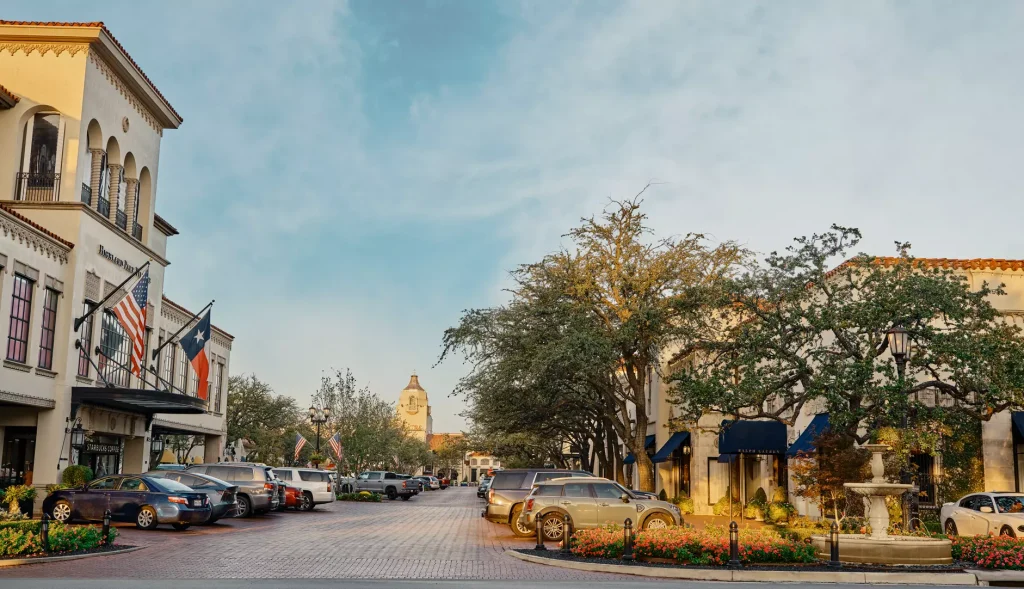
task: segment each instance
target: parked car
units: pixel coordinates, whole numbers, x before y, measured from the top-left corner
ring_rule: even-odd
[[[590,472],[559,469],[508,469],[495,472],[487,491],[487,505],[481,515],[494,523],[508,524],[515,535],[528,538],[533,532],[522,524],[519,517],[523,509],[526,498],[530,493],[534,485],[553,479],[567,477],[594,477]]]
[[[209,499],[212,509],[210,519],[203,523],[211,524],[224,517],[232,517],[236,515],[238,506],[237,499],[238,486],[226,482],[210,476],[196,472],[166,471],[157,470],[146,473],[146,476],[176,481],[190,488],[195,491],[205,493]]]
[[[274,468],[273,471],[276,477],[290,486],[296,487],[302,490],[302,510],[311,511],[316,505],[334,502],[336,498],[333,485],[331,481],[331,474],[327,471],[309,468]]]
[[[634,520],[638,530],[660,529],[682,524],[682,517],[678,507],[671,503],[657,500],[641,499],[613,481],[598,477],[567,477],[543,482],[532,490],[519,517],[519,525],[534,534],[538,523],[546,540],[555,541],[562,539],[565,515],[569,515],[572,529],[590,529],[612,524],[622,525],[626,519]]]
[[[356,491],[367,491],[384,495],[393,500],[399,497],[403,500],[407,500],[418,492],[418,486],[408,480],[400,479],[396,473],[385,471],[367,471],[360,474],[356,480]]]
[[[442,490],[447,489],[450,485],[450,479],[446,478],[440,478],[439,481],[440,487]]]
[[[285,491],[285,502],[279,507],[279,511],[283,511],[286,509],[294,509],[299,510],[303,509],[304,492],[300,488],[285,484],[283,487]]]
[[[483,477],[480,481],[477,490],[477,494],[478,498],[486,498],[487,494],[492,478],[493,477]]]
[[[356,491],[356,477],[340,477],[335,480],[335,486],[340,493],[351,493]]]
[[[417,478],[415,478],[408,474],[402,474],[400,473],[396,475],[400,480],[407,481],[408,486],[414,489],[414,495],[419,493],[423,491],[425,487],[425,483],[421,480]]]
[[[423,476],[412,477],[423,482],[425,489],[430,490],[437,490],[441,488],[440,481],[436,478],[431,476],[425,475],[421,475]]]
[[[265,513],[277,508],[283,496],[283,489],[275,477],[271,468],[263,464],[255,463],[230,462],[226,463],[203,464],[190,466],[185,472],[205,474],[237,486],[237,508],[236,517],[247,517],[255,513]]]
[[[166,470],[171,471],[179,471],[185,469],[185,465],[175,464],[159,464],[152,470],[162,471]]]
[[[54,491],[44,499],[43,510],[56,520],[65,523],[75,520],[102,521],[105,511],[109,510],[113,521],[134,521],[139,528],[149,530],[156,528],[160,524],[171,524],[176,530],[186,530],[190,525],[204,523],[210,518],[212,511],[209,499],[205,493],[196,491],[176,481],[144,475],[113,475],[97,479],[80,488]]]
[[[1024,537],[1024,494],[1007,492],[987,492],[967,495],[958,501],[943,504],[940,510],[940,518],[945,534],[953,536],[983,536],[997,534],[1003,536]]]

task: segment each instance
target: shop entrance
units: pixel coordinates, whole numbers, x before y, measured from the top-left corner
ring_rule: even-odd
[[[4,441],[2,455],[0,459],[0,488],[14,485],[32,485],[35,443],[36,439],[36,427],[5,427],[4,432]]]
[[[120,473],[123,449],[122,438],[114,436],[89,436],[79,453],[78,464],[89,467],[97,478],[103,476]]]

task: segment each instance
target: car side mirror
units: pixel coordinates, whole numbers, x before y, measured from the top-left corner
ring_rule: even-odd
[[[624,503],[629,503],[629,495],[625,493],[624,493],[620,495],[620,500]]]
[[[89,490],[88,483],[89,482],[83,482],[82,486],[81,487],[81,491],[86,492]]]
[[[990,506],[981,506],[980,508],[980,512],[985,513],[993,513],[993,508]]]

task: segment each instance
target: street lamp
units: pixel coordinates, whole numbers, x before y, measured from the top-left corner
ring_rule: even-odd
[[[911,342],[909,334],[901,325],[897,324],[887,331],[886,335],[889,348],[897,367],[900,390],[901,394],[904,386],[906,367],[911,352]],[[905,529],[913,531],[916,526],[915,522],[919,517],[919,499],[918,492],[912,488],[911,493],[909,515],[907,519]],[[901,465],[900,480],[901,484],[908,484],[912,482],[908,463],[909,459],[909,454],[907,460]],[[908,429],[908,420],[909,412],[905,408],[901,413],[901,430],[905,433]]]
[[[74,449],[79,450],[85,445],[85,431],[80,423],[76,423],[74,427],[70,430],[71,438],[71,445]]]
[[[309,409],[309,418],[311,423],[315,424],[317,429],[316,442],[316,454],[320,455],[320,431],[321,425],[326,423],[330,417],[330,409],[327,407],[318,408],[312,405]]]

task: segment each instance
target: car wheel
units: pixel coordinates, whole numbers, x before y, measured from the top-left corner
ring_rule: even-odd
[[[407,501],[412,497],[409,495],[402,495],[401,498],[403,501]]]
[[[522,504],[514,506],[510,515],[510,527],[512,532],[518,537],[526,538],[534,536],[532,532],[524,526],[519,523],[520,515],[523,509]]]
[[[946,536],[957,536],[958,534],[957,528],[955,523],[952,519],[948,519],[945,523],[944,529]]]
[[[388,487],[386,490],[386,496],[387,496],[389,500],[395,500],[398,496],[396,488],[392,487]]]
[[[156,511],[152,507],[147,505],[142,507],[139,511],[136,518],[136,524],[138,528],[146,530],[151,530],[156,528],[158,524]]]
[[[216,518],[212,518],[208,520],[207,519],[206,525],[210,525],[216,523],[221,518],[217,517]]]
[[[555,542],[561,541],[564,531],[565,525],[564,520],[562,515],[558,513],[550,513],[543,517],[541,523],[542,533],[546,541]]]
[[[301,504],[299,509],[303,511],[312,511],[314,505],[312,495],[308,492],[304,492],[301,499]]]
[[[244,495],[239,495],[237,498],[237,502],[236,517],[243,518],[250,516],[252,511],[251,503],[248,497]]]
[[[171,525],[175,530],[182,531],[184,531],[188,529],[191,525],[190,523],[175,523]]]
[[[67,523],[71,521],[71,517],[72,511],[70,503],[64,500],[59,500],[54,506],[52,510],[52,516],[54,520],[64,523]]]
[[[1004,526],[1000,529],[1000,536],[1004,536],[1008,537],[1015,538],[1015,534],[1013,530],[1010,526]]]
[[[651,530],[664,529],[670,527],[673,523],[669,516],[660,513],[656,513],[648,517],[645,521],[642,528],[644,530]]]

